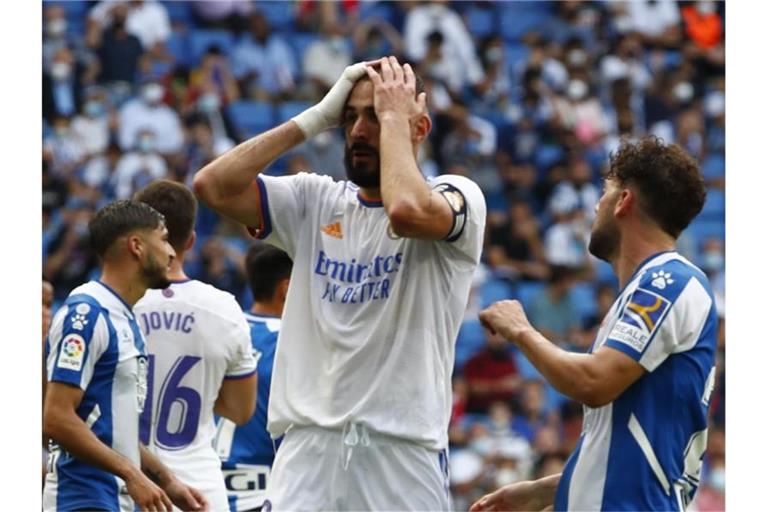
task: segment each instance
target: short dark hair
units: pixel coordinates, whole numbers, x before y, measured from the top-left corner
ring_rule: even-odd
[[[606,178],[616,180],[621,184],[635,187],[638,193],[641,209],[666,232],[676,238],[702,209],[706,196],[706,188],[698,164],[676,144],[666,144],[656,136],[646,136],[635,142],[622,139],[619,149],[611,154],[609,168]]]
[[[197,209],[197,201],[192,192],[187,187],[180,183],[165,179],[154,181],[136,193],[134,199],[149,205],[159,212],[165,217],[165,221],[168,232],[168,240],[171,246],[179,253],[183,249],[193,230]]]
[[[246,270],[248,282],[255,301],[269,300],[273,295],[277,286],[282,280],[290,277],[293,263],[288,254],[281,250],[264,243],[256,242],[249,249],[246,256]]]
[[[162,214],[147,204],[133,200],[120,200],[109,204],[98,211],[89,223],[89,237],[91,249],[96,253],[99,258],[103,258],[109,249],[118,238],[132,231],[146,229],[153,230],[164,224],[165,220]]]

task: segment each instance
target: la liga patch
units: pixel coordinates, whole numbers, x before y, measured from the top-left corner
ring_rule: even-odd
[[[77,371],[81,370],[84,357],[85,347],[85,342],[82,336],[75,334],[68,334],[63,341],[57,365],[59,368]]]

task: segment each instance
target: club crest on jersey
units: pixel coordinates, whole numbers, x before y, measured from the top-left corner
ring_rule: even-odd
[[[671,305],[670,301],[649,290],[637,288],[625,307],[621,317],[614,327],[608,337],[626,344],[639,352],[643,351],[657,329]]]
[[[85,347],[85,342],[82,336],[75,334],[68,334],[62,342],[62,346],[57,365],[60,368],[77,371],[81,370],[84,357]]]
[[[72,328],[76,330],[83,330],[84,328],[89,322],[84,314],[75,313],[71,318]]]

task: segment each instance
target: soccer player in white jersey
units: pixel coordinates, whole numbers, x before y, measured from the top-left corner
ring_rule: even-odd
[[[171,502],[184,509],[203,510],[207,504],[199,493],[181,482],[139,442],[139,416],[146,399],[146,356],[144,344],[132,307],[148,288],[167,287],[169,266],[175,254],[167,239],[167,232],[162,215],[147,205],[132,201],[117,201],[100,210],[89,225],[90,244],[102,263],[101,277],[74,289],[53,319],[46,344],[48,381],[43,414],[43,431],[52,441],[49,468],[43,495],[43,510],[66,510],[172,510]]]
[[[319,509],[437,510],[450,508],[446,454],[455,341],[482,246],[486,209],[481,189],[467,177],[446,175],[427,181],[417,166],[416,153],[432,127],[423,90],[410,65],[401,66],[394,57],[349,66],[321,102],[281,125],[240,144],[203,168],[194,178],[197,196],[216,210],[255,229],[258,236],[286,251],[294,263],[274,365],[267,427],[273,438],[285,435],[274,462],[264,507],[282,510]],[[310,137],[341,123],[345,134],[345,163],[349,180],[338,182],[326,176],[302,173],[287,177],[267,177],[260,172],[273,160]]]
[[[634,143],[624,141],[611,159],[602,197],[598,203],[589,246],[592,254],[611,263],[623,289],[607,314],[588,354],[569,353],[555,346],[531,327],[518,301],[500,301],[479,314],[483,324],[516,344],[557,390],[584,404],[583,434],[561,475],[508,485],[476,502],[470,510],[538,510],[553,506],[555,510],[684,510],[697,490],[707,437],[707,410],[714,385],[717,318],[712,291],[704,273],[675,251],[676,239],[704,205],[706,190],[697,164],[677,146],[667,145],[653,136]]]
[[[251,349],[249,328],[237,302],[231,294],[186,276],[183,268],[185,256],[195,241],[194,224],[198,204],[191,191],[182,184],[167,180],[157,180],[138,192],[134,199],[148,204],[164,215],[169,234],[169,242],[176,252],[169,274],[170,286],[162,290],[150,290],[135,306],[136,318],[146,338],[148,357],[148,398],[141,420],[141,440],[181,479],[197,488],[206,496],[212,510],[228,511],[227,496],[219,458],[212,445],[216,430],[213,411],[239,424],[247,422],[254,412],[256,397],[256,363]]]
[[[263,506],[266,489],[279,440],[272,440],[266,428],[268,407],[274,358],[293,262],[284,251],[258,241],[250,247],[246,256],[246,271],[254,302],[245,315],[251,330],[251,342],[257,358],[258,388],[256,411],[248,424],[238,427],[225,418],[220,418],[214,445],[222,461],[222,470],[227,488],[231,512],[242,512],[258,510]]]

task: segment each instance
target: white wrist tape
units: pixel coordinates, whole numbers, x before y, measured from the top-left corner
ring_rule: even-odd
[[[360,62],[347,67],[334,85],[319,103],[292,118],[302,131],[307,139],[312,137],[323,131],[336,126],[340,123],[343,107],[355,83],[366,74],[364,62]]]

